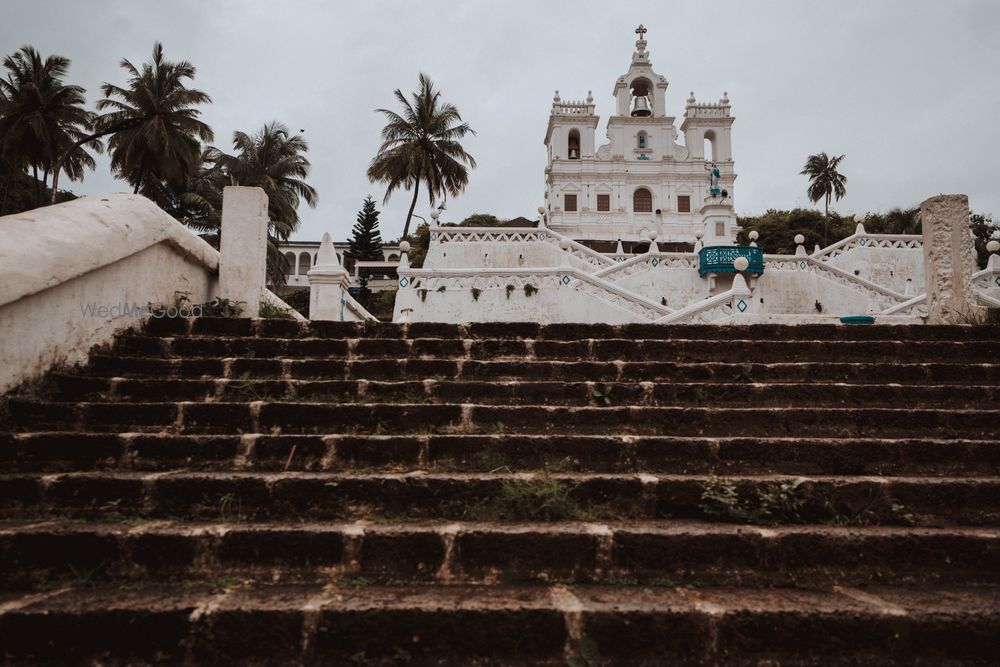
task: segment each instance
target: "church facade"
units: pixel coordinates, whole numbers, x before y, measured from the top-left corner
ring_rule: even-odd
[[[545,211],[547,227],[598,249],[604,242],[621,240],[626,246],[647,241],[649,232],[657,233],[661,249],[692,250],[700,231],[706,243],[733,244],[738,231],[733,206],[735,173],[731,147],[731,129],[734,121],[727,93],[715,104],[698,103],[692,93],[687,99],[679,132],[674,117],[668,114],[668,80],[653,70],[645,38],[646,29],[640,25],[629,69],[613,83],[614,113],[608,118],[605,144],[595,142],[599,121],[591,92],[584,101],[564,101],[556,90],[546,130]]]

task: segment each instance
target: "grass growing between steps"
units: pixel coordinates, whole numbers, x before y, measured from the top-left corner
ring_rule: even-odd
[[[465,520],[478,521],[545,521],[590,520],[604,517],[605,513],[592,506],[585,506],[572,497],[572,487],[552,478],[545,476],[531,481],[509,480],[502,483],[498,494],[492,497],[466,502],[456,501],[449,504],[448,513],[453,513]]]
[[[795,524],[812,523],[857,526],[888,525],[913,525],[915,520],[905,507],[893,501],[882,489],[856,498],[835,498],[814,489],[807,479],[764,484],[754,489],[740,489],[731,481],[724,478],[712,478],[705,484],[701,495],[699,508],[708,517],[723,521],[752,524]]]

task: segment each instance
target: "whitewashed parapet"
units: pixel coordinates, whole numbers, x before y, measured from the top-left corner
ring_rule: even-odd
[[[752,291],[748,287],[742,275],[736,273],[731,289],[692,304],[669,315],[657,319],[656,323],[666,324],[687,323],[722,324],[749,322],[754,314],[753,309]]]
[[[812,253],[811,257],[819,261],[827,262],[857,248],[921,249],[923,245],[923,239],[921,235],[903,235],[869,234],[865,233],[862,228],[854,234]]]
[[[765,271],[797,271],[815,273],[825,278],[856,289],[865,292],[879,311],[909,300],[910,296],[892,290],[850,273],[810,255],[765,255]]]
[[[697,253],[665,252],[639,254],[597,271],[593,275],[612,282],[617,282],[636,274],[657,269],[669,268],[698,269],[699,259]]]

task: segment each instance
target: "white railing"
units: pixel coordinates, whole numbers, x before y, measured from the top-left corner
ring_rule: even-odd
[[[409,285],[408,289],[427,290],[427,292],[476,289],[503,289],[509,286],[517,289],[529,284],[536,288],[554,288],[565,287],[591,296],[606,303],[637,315],[650,322],[674,312],[671,308],[657,303],[641,295],[595,276],[591,273],[575,267],[559,267],[492,269],[400,269],[400,276],[406,278]]]
[[[593,275],[612,282],[618,282],[632,275],[659,268],[674,268],[697,269],[699,264],[698,254],[693,253],[671,252],[659,252],[636,255],[610,266],[597,270]]]
[[[802,255],[765,255],[765,275],[767,269],[774,271],[787,271],[791,270],[816,273],[822,277],[865,292],[871,297],[878,309],[885,309],[909,300],[911,296],[900,293],[858,276],[818,259],[814,256]]]
[[[591,271],[616,264],[615,259],[595,251],[559,233],[545,227],[531,228],[463,227],[435,227],[430,230],[430,243],[546,243],[559,247],[562,242],[568,242],[572,265],[584,270]]]
[[[923,247],[923,235],[905,235],[869,234],[861,230],[814,253],[810,256],[817,260],[826,262],[856,248],[885,248],[908,249],[918,249]]]

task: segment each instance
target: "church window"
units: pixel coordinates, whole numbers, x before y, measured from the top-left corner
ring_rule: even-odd
[[[577,194],[565,194],[565,204],[564,208],[566,212],[577,212]]]
[[[602,212],[606,212],[610,211],[610,194],[597,194],[597,211]]]
[[[638,141],[638,148],[643,149],[647,148],[648,142],[647,136],[645,132],[640,132],[637,137]]]
[[[633,211],[637,213],[648,213],[652,212],[652,196],[649,190],[641,187],[640,189],[636,190],[633,196]]]
[[[288,252],[284,255],[287,265],[286,275],[294,275],[295,271],[295,254],[291,252]]]
[[[311,267],[311,256],[308,252],[300,253],[299,260],[298,275],[306,275]]]
[[[679,195],[677,198],[677,211],[680,213],[691,213],[691,204],[689,195]]]

